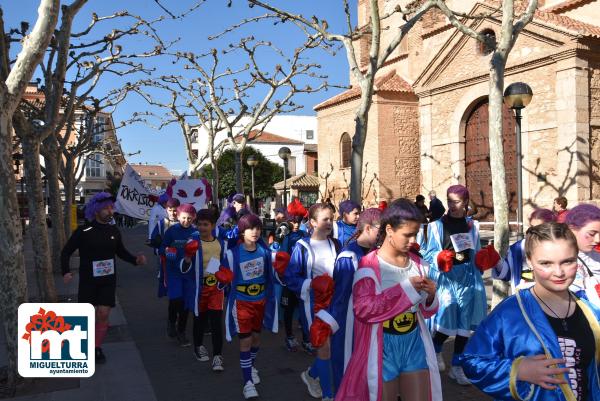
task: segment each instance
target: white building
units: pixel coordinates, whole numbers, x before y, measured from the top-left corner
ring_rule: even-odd
[[[283,167],[283,162],[278,155],[279,148],[286,145],[291,151],[291,156],[289,163],[290,176],[305,173],[312,174],[319,170],[316,164],[317,124],[316,116],[282,115],[277,115],[264,128],[262,135],[256,136],[252,132],[247,145],[259,150],[267,159]],[[208,141],[206,131],[200,126],[191,148],[201,155],[205,154]],[[250,118],[245,117],[235,126],[240,128],[235,133],[240,133]],[[226,132],[220,132],[215,139],[215,145],[227,138]],[[262,127],[258,126],[255,132],[259,132]],[[202,164],[208,164],[207,160]]]

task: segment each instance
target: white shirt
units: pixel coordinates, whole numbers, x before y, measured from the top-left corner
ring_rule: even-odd
[[[152,208],[150,212],[149,220],[148,225],[148,238],[150,239],[155,227],[161,219],[167,219],[167,214],[166,209],[161,206],[161,205],[157,203]]]
[[[590,284],[592,282],[600,283],[600,253],[593,251],[586,253],[580,251],[578,254],[576,278],[570,288],[574,292],[587,288]],[[589,280],[593,276],[593,280]],[[593,274],[591,276],[589,271]]]
[[[385,261],[380,257],[378,256],[379,265],[381,274],[381,285],[384,290],[392,287],[411,277],[420,277],[421,273],[415,262],[410,257],[408,266],[402,267],[391,264]],[[427,292],[421,291],[420,293],[424,300],[427,296]],[[416,311],[415,306],[411,311]]]
[[[312,268],[312,276],[315,277],[322,275],[326,273],[332,278],[336,256],[336,252],[334,244],[329,240],[317,240],[310,238],[310,245],[315,255],[315,259]]]

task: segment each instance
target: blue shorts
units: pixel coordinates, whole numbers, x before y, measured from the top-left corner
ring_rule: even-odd
[[[410,372],[428,369],[425,347],[421,338],[419,326],[417,328],[408,333],[399,335],[393,334],[383,333],[383,366],[382,373],[384,382],[388,382],[397,378],[400,374]]]

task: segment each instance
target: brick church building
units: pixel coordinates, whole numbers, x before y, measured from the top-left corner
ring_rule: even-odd
[[[466,184],[483,220],[493,218],[489,161],[487,99],[490,55],[482,45],[454,29],[439,11],[431,10],[413,28],[377,76],[364,155],[363,197],[365,206],[400,197],[411,198],[435,189],[442,200],[448,186],[458,183]],[[505,86],[518,81],[525,82],[533,89],[533,100],[522,112],[523,192],[526,217],[533,207],[552,207],[552,199],[559,195],[567,196],[570,204],[583,201],[600,201],[600,0],[540,1],[534,19],[521,33],[509,57],[505,77]],[[351,137],[354,131],[354,115],[360,96],[359,87],[355,86],[317,105],[320,192],[336,203],[349,196]],[[512,209],[516,206],[515,120],[511,109],[504,108],[504,143],[507,183]],[[446,2],[453,9],[477,15],[497,9],[498,1],[455,0]],[[492,18],[473,20],[472,27],[479,32],[500,36],[500,19]],[[359,24],[364,25],[368,19],[367,1],[359,0]],[[380,0],[382,10],[410,2]],[[355,46],[364,59],[368,51],[368,38]],[[390,26],[401,26],[402,20],[389,21]],[[391,33],[383,32],[383,46]]]

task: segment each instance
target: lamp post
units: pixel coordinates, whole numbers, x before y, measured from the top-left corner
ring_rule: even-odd
[[[247,159],[247,163],[249,167],[250,165],[251,171],[252,195],[252,199],[254,210],[256,213],[255,196],[255,190],[254,171],[255,167],[259,164],[259,160],[253,155],[249,155]]]
[[[281,147],[278,152],[279,157],[283,160],[284,164],[284,181],[283,200],[284,206],[287,211],[287,174],[288,160],[291,154],[291,150],[287,147]]]
[[[507,105],[509,107],[515,111],[516,129],[516,142],[517,164],[517,197],[518,205],[517,207],[518,239],[523,239],[523,206],[522,183],[522,160],[521,137],[521,109],[525,108],[531,101],[533,94],[531,88],[525,83],[521,82],[517,82],[509,85],[504,92],[504,101]]]

